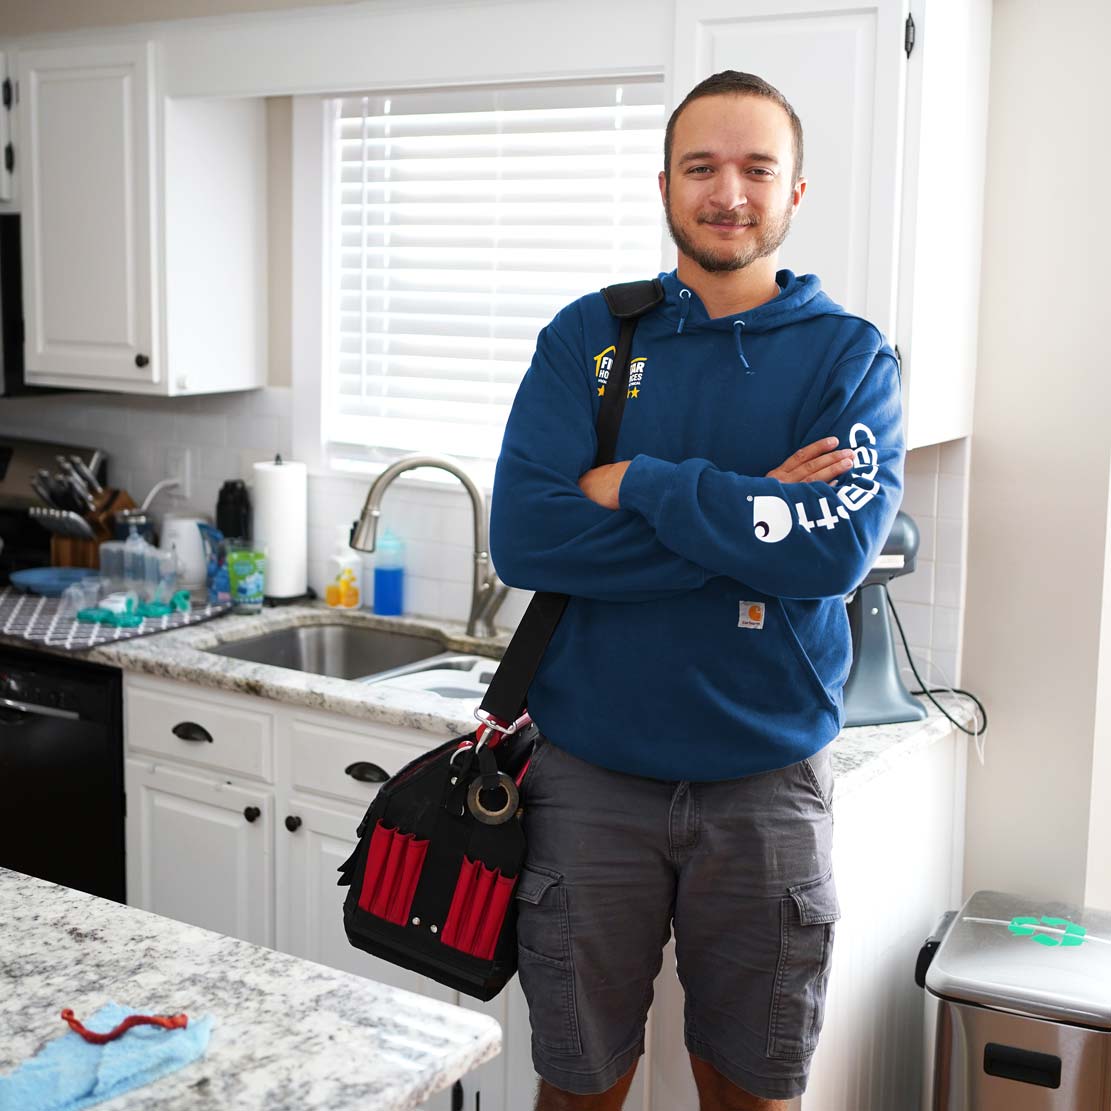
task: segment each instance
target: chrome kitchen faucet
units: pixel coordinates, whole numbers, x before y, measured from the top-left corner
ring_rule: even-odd
[[[385,491],[395,478],[403,472],[420,467],[430,467],[443,470],[458,478],[465,488],[472,502],[474,529],[474,561],[472,601],[466,632],[469,636],[489,638],[496,635],[493,618],[510,589],[499,580],[490,566],[487,542],[487,524],[484,498],[471,478],[455,461],[443,456],[415,454],[402,457],[384,470],[372,483],[351,540],[351,546],[360,551],[371,552],[375,550],[378,519],[381,515],[380,504]]]

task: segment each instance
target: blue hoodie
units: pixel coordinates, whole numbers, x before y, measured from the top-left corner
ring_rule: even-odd
[[[901,499],[903,458],[899,370],[894,354],[876,327],[840,308],[822,292],[817,277],[778,272],[779,296],[747,312],[712,320],[697,295],[671,274],[662,275],[666,301],[640,319],[615,461],[632,460],[621,482],[618,510],[605,509],[583,495],[577,480],[595,464],[597,416],[620,328],[597,293],[563,309],[543,332],[510,414],[496,473],[491,519],[491,553],[499,576],[509,585],[572,596],[529,690],[528,709],[544,736],[582,759],[614,770],[666,780],[717,781],[784,767],[815,753],[837,735],[843,719],[842,691],[852,656],[844,597],[862,582],[883,546]],[[763,476],[805,445],[829,435],[856,452],[854,467],[836,485],[782,482]]]

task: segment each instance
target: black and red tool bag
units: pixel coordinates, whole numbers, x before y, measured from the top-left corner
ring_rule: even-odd
[[[526,843],[520,820],[519,790],[537,734],[525,708],[528,688],[569,599],[564,594],[535,593],[475,715],[482,724],[472,733],[450,740],[410,762],[380,788],[357,830],[358,846],[340,869],[340,885],[351,885],[343,907],[345,929],[351,945],[484,1001],[493,998],[515,973],[517,964],[515,885],[525,859]],[[627,387],[635,320],[660,302],[665,294],[658,280],[612,286],[602,291],[610,310],[622,322],[610,380],[605,382],[598,420],[597,466],[613,461]]]

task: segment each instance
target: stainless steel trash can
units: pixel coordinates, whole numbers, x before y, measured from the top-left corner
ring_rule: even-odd
[[[960,911],[947,914],[921,953],[916,977],[936,1007],[932,1063],[927,1062],[928,1111],[1111,1111],[1111,912],[992,891],[975,892]]]

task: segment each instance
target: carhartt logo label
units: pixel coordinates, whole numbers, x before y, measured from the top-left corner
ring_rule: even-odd
[[[611,345],[594,357],[597,386],[597,392],[599,396],[604,396],[606,384],[613,367],[613,362],[616,352],[615,345]],[[627,397],[631,399],[639,397],[647,359],[643,357],[634,357],[630,363],[630,370]]]
[[[764,625],[765,611],[765,605],[762,603],[742,601],[739,604],[739,620],[738,627],[750,629],[762,629]]]

